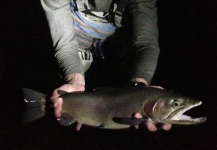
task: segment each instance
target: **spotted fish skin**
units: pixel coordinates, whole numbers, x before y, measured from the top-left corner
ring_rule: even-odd
[[[132,87],[134,88],[129,88],[111,89],[107,90],[105,89],[94,92],[74,92],[68,93],[64,91],[58,91],[58,92],[63,100],[62,111],[62,116],[58,120],[59,123],[64,126],[68,126],[75,122],[91,126],[99,127],[107,129],[120,129],[129,127],[131,125],[135,125],[148,121],[146,120],[152,121],[158,123],[167,123],[187,125],[201,123],[206,121],[205,117],[196,118],[192,118],[183,114],[186,111],[200,105],[202,102],[189,97],[169,91],[150,87]],[[133,114],[138,113],[143,115],[145,119],[132,119]],[[30,120],[34,120],[38,117],[34,117],[31,115],[32,119]],[[43,106],[42,101],[40,102]],[[28,94],[28,88],[27,91]]]

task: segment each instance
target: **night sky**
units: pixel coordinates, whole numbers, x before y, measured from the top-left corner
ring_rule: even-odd
[[[47,149],[110,149],[114,150],[119,149],[165,149],[169,150],[176,149],[190,150],[197,149],[208,149],[212,150],[217,149],[217,101],[216,97],[217,75],[217,5],[217,1],[207,0],[158,0],[159,34],[159,42],[161,51],[158,66],[152,82],[153,85],[159,85],[167,89],[182,93],[199,99],[203,101],[203,105],[188,112],[195,116],[207,116],[208,119],[206,123],[192,126],[175,126],[168,132],[160,130],[155,133],[150,133],[145,129],[141,129],[137,131],[133,129],[115,130],[103,130],[85,126],[78,132],[75,131],[75,126],[65,128],[60,126],[52,119],[47,118],[25,124],[21,123],[22,113],[24,108],[22,98],[21,87],[26,87],[48,93],[61,84],[62,80],[59,79],[57,65],[53,56],[54,54],[49,29],[46,18],[39,1],[22,0],[18,1],[13,0],[9,1],[0,1],[0,109],[0,149],[32,149],[36,150]],[[87,82],[90,90],[92,87],[91,82]],[[94,76],[86,77],[90,79]],[[98,77],[94,77],[98,82]]]

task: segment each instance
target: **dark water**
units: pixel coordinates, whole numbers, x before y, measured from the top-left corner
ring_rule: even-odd
[[[121,130],[104,130],[83,126],[80,132],[75,132],[75,126],[65,128],[57,124],[53,118],[43,118],[37,121],[26,124],[21,123],[22,112],[24,108],[22,100],[21,87],[27,87],[47,93],[51,92],[52,89],[59,86],[63,82],[59,79],[57,67],[53,56],[52,43],[48,27],[45,16],[41,7],[39,1],[29,1],[25,0],[17,1],[0,1],[0,18],[1,22],[0,27],[0,91],[0,149],[31,149],[35,150],[52,149],[107,149],[111,150],[124,149],[148,149],[152,150],[164,149],[171,150],[176,149],[181,150],[204,149],[208,149],[212,150],[217,149],[217,104],[216,100],[217,72],[217,19],[216,2],[212,1],[192,0],[185,1],[159,0],[158,6],[160,37],[159,38],[161,50],[158,67],[152,82],[155,85],[160,85],[168,89],[195,97],[203,101],[203,105],[188,113],[195,116],[207,116],[208,119],[206,123],[192,126],[175,126],[168,132],[160,130],[154,133],[149,132],[145,129],[136,130],[132,128]],[[92,68],[86,76],[87,80],[87,89],[91,89],[96,86],[107,85],[120,85],[123,81],[118,82],[114,79],[116,74],[112,73],[110,80],[104,82],[103,71]]]

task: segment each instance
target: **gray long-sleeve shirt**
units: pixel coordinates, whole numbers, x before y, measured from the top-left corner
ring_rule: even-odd
[[[131,78],[143,78],[150,83],[155,71],[157,64],[159,54],[158,35],[157,19],[156,6],[156,0],[131,0],[129,5],[128,10],[132,17],[130,20],[132,20],[132,48],[135,53],[134,60],[132,64]],[[75,32],[73,28],[73,19],[71,15],[70,4],[70,0],[41,0],[41,3],[45,12],[48,21],[53,42],[56,52],[55,56],[60,66],[65,72],[66,76],[73,73],[79,73],[84,74],[84,72],[81,61],[78,55],[78,44],[75,37]],[[105,0],[101,0],[102,2]]]

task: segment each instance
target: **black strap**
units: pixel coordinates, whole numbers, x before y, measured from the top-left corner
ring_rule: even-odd
[[[129,2],[129,0],[120,0],[119,4],[118,5],[116,10],[117,14],[118,15],[123,14],[123,13],[125,10]]]
[[[117,27],[121,27],[122,26],[121,24],[122,16],[125,11],[128,4],[130,0],[120,0],[118,3],[117,0],[113,0],[109,10],[109,16],[108,14],[107,19],[109,22],[113,22]],[[117,4],[117,7],[115,11],[114,9],[114,5]]]
[[[114,22],[117,27],[121,27],[122,25],[121,24],[122,16],[125,11],[128,4],[130,0],[120,0],[120,2],[118,3],[116,11],[115,10]]]
[[[122,26],[121,24],[122,16],[125,11],[128,4],[130,0],[121,0],[118,2],[117,2],[118,0],[113,0],[109,9],[109,15],[106,16],[106,18],[109,22],[113,22],[117,27],[121,27]],[[86,14],[92,14],[90,9],[88,9],[88,7],[85,3],[84,6],[85,10],[83,12]],[[114,5],[117,4],[117,7],[115,11],[114,9]],[[76,0],[74,0],[75,5],[76,4]],[[97,17],[99,16],[94,15]]]
[[[78,9],[77,5],[76,0],[73,0],[74,5],[75,3],[75,9],[74,7],[75,11],[78,11]],[[71,3],[70,2],[70,4],[71,4]]]
[[[84,5],[85,11],[82,11],[86,14],[91,14],[91,10],[87,8],[89,7],[84,3]]]
[[[115,0],[113,0],[111,4],[109,9],[109,13],[106,17],[106,18],[109,22],[113,22],[114,24],[114,12],[117,10],[114,10],[114,4],[116,3]]]

